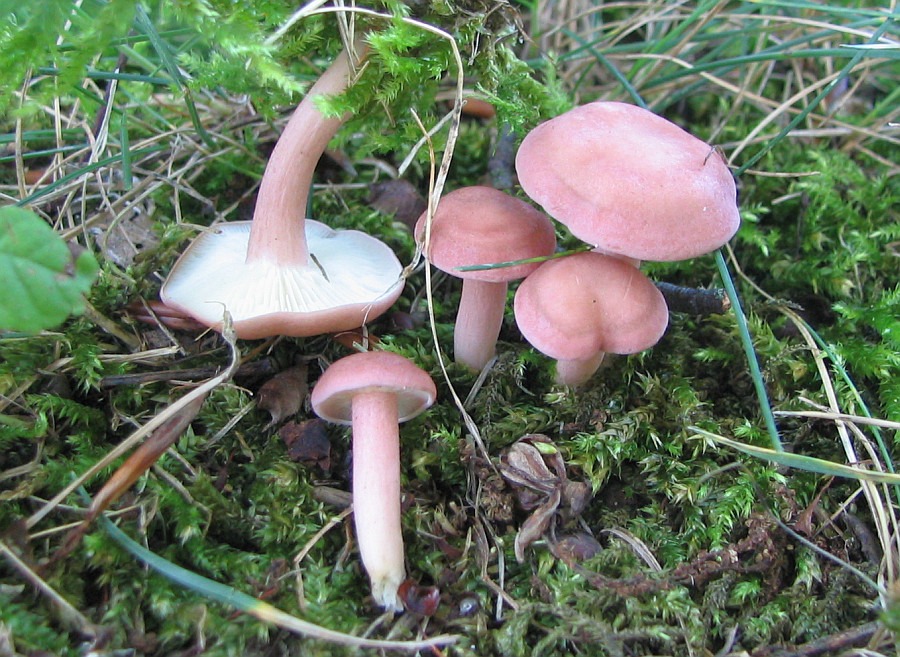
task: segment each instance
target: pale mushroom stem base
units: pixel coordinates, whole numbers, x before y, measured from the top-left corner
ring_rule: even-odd
[[[400,513],[400,457],[397,401],[395,393],[382,391],[360,391],[354,397],[352,403],[353,496],[354,520],[361,559],[370,579],[374,601],[388,610],[399,611],[404,608],[398,596],[398,588],[405,578],[404,553]]]
[[[455,361],[476,370],[480,370],[493,358],[505,311],[508,285],[506,282],[489,282],[470,279],[464,279],[454,332],[454,355]]]
[[[590,358],[582,360],[569,360],[561,359],[556,361],[556,367],[555,382],[559,384],[575,386],[584,383],[595,373],[602,363],[606,352],[600,351],[594,356]]]

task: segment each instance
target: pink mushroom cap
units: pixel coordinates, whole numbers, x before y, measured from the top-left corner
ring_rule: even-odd
[[[663,336],[668,324],[668,309],[662,295],[652,282],[635,267],[615,257],[594,252],[588,252],[548,261],[521,283],[515,296],[514,308],[517,324],[526,340],[547,356],[560,360],[586,360],[601,352],[631,354],[651,347]]]
[[[431,406],[436,398],[436,388],[431,376],[408,359],[398,354],[382,351],[372,351],[353,354],[332,363],[319,379],[310,396],[311,405],[317,414],[324,419],[340,425],[350,425],[352,420],[352,397],[361,392],[381,391],[395,393],[397,401],[399,422],[404,422],[416,416]]]
[[[670,261],[689,259],[718,249],[736,233],[740,222],[734,178],[722,157],[708,144],[669,121],[643,108],[619,102],[599,101],[580,106],[537,126],[524,139],[515,158],[521,188],[551,216],[567,226],[574,235],[602,251],[641,260]]]
[[[493,188],[482,186],[471,186],[455,190],[442,197],[433,216],[427,258],[437,268],[459,278],[493,282],[507,282],[525,277],[538,267],[539,263],[530,263],[484,270],[458,271],[458,267],[507,262],[545,256],[553,253],[556,245],[554,225],[546,215],[526,202]],[[422,214],[416,225],[415,232],[418,239],[424,239],[426,215]]]

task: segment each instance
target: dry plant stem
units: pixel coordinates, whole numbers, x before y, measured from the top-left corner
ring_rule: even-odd
[[[900,422],[896,422],[887,420],[849,414],[821,411],[788,411],[776,410],[774,415],[786,417],[805,417],[823,419],[874,426],[895,430],[900,430]]]
[[[184,432],[187,427],[196,416],[208,395],[204,394],[195,398],[179,413],[171,417],[148,437],[113,474],[94,497],[85,519],[67,535],[62,547],[53,558],[55,562],[69,554],[80,542],[83,536],[94,520],[137,481]]]
[[[398,411],[395,393],[380,391],[364,391],[356,394],[352,402],[353,498],[354,520],[361,558],[371,581],[372,593],[376,603],[390,610],[401,611],[403,606],[398,597],[397,590],[405,578],[404,552],[400,514],[400,456]]]
[[[491,282],[464,278],[454,332],[454,355],[457,362],[476,370],[481,370],[494,356],[496,344],[501,329],[506,303],[508,284],[504,282]]]
[[[213,366],[190,368],[179,370],[164,370],[160,371],[106,376],[101,378],[98,386],[103,389],[127,385],[140,385],[152,382],[165,381],[193,381],[208,378],[217,374],[221,368]],[[272,358],[264,358],[262,360],[246,363],[235,372],[235,378],[248,377],[248,378],[271,377],[277,373],[278,365]]]
[[[876,634],[884,628],[880,622],[875,621],[796,646],[768,646],[750,652],[750,657],[815,657],[819,655],[841,653],[849,648],[866,646]],[[879,654],[875,652],[865,652],[860,651],[856,654]]]
[[[291,117],[274,149],[264,172],[254,213],[247,255],[247,263],[257,260],[273,260],[280,265],[304,266],[309,262],[304,225],[304,216],[308,194],[315,168],[321,155],[347,117],[326,118],[316,106],[315,97],[322,95],[336,95],[348,88],[352,67],[349,55],[345,49],[309,90]]]
[[[306,608],[306,602],[303,593],[303,588],[302,571],[300,567],[302,561],[313,547],[333,528],[340,525],[353,511],[352,505],[346,508],[337,515],[333,517],[321,528],[316,533],[293,558],[293,565],[296,572],[297,594],[298,605],[301,611],[305,612]]]
[[[59,611],[62,617],[78,630],[87,635],[98,635],[98,628],[83,615],[57,592],[53,589],[12,550],[0,539],[0,553],[15,570],[27,581],[48,598]]]

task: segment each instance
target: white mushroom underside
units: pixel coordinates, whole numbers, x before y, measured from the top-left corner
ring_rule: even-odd
[[[235,322],[273,313],[311,313],[343,306],[371,304],[396,292],[403,268],[390,248],[373,237],[358,231],[335,231],[320,222],[305,220],[307,244],[311,256],[306,266],[285,266],[261,259],[251,263],[245,262],[251,225],[249,221],[225,223],[198,237],[179,260],[162,289],[161,296],[166,303],[191,310],[191,314],[200,321],[212,325],[220,322],[227,308]]]

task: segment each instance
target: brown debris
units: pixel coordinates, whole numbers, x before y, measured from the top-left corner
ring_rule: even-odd
[[[401,179],[394,179],[373,183],[370,187],[367,201],[370,206],[389,215],[393,215],[396,220],[404,224],[412,231],[418,219],[427,207],[427,202],[411,182]]]
[[[268,429],[289,417],[298,413],[308,394],[307,365],[299,365],[287,369],[279,373],[263,384],[257,393],[257,403],[258,407],[269,412],[271,419],[264,429]]]
[[[731,302],[723,289],[689,288],[665,282],[655,282],[655,286],[663,294],[670,311],[684,313],[697,316],[702,316],[712,314],[723,314],[729,311],[731,307]]]
[[[533,512],[524,523],[516,537],[514,547],[517,560],[523,563],[525,549],[540,538],[552,527],[555,520],[567,521],[577,517],[586,507],[592,495],[589,486],[582,482],[573,482],[568,479],[564,459],[547,436],[540,434],[528,434],[512,445],[501,457],[500,471],[503,477],[515,492],[520,508]]]
[[[317,466],[328,473],[331,468],[331,449],[326,430],[326,422],[318,418],[314,418],[297,423],[292,421],[285,424],[278,432],[279,437],[285,442],[288,450],[288,456],[292,461],[300,462],[309,467]]]
[[[593,558],[603,549],[600,544],[592,535],[582,532],[577,532],[549,541],[549,546],[552,554],[572,568],[578,563]]]
[[[878,631],[883,631],[884,627],[881,622],[875,621],[863,625],[820,638],[798,646],[767,646],[751,652],[749,657],[815,657],[819,655],[841,653],[850,648],[865,648]]]
[[[631,578],[613,579],[588,570],[576,564],[573,568],[598,589],[610,590],[623,597],[631,597],[666,590],[685,585],[697,587],[728,572],[749,573],[765,573],[768,579],[779,577],[783,563],[783,545],[774,539],[776,524],[772,519],[763,515],[756,515],[747,520],[748,536],[723,548],[711,551],[701,551],[692,561],[680,564],[669,572],[652,575],[639,575]]]
[[[414,614],[422,616],[433,616],[437,611],[440,601],[440,592],[438,588],[432,586],[428,587],[421,586],[414,580],[410,578],[402,582],[398,590],[398,595],[407,611]]]

